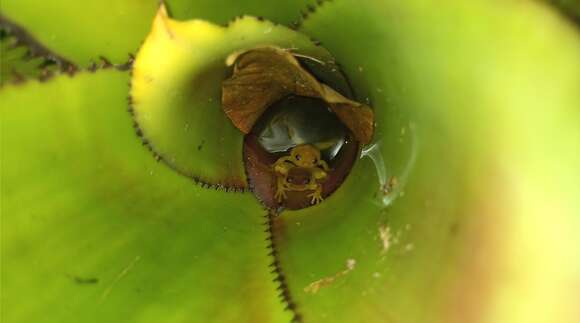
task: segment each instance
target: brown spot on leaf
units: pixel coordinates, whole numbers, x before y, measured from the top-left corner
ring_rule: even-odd
[[[355,268],[356,262],[354,259],[348,259],[346,265],[346,269],[342,270],[331,276],[323,278],[313,282],[304,288],[304,292],[308,293],[315,294],[322,288],[330,285],[339,278],[349,273]]]
[[[99,283],[99,279],[95,277],[84,277],[73,275],[67,275],[73,282],[79,285],[88,285],[97,284]]]

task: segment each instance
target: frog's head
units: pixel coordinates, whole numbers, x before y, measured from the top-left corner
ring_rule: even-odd
[[[315,167],[319,162],[321,156],[319,150],[313,146],[308,144],[304,144],[294,147],[291,151],[291,159],[297,166],[307,168],[311,167]]]

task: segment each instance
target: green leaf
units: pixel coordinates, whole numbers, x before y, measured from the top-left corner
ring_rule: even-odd
[[[71,323],[84,322],[282,322],[290,320],[275,293],[276,285],[269,271],[263,222],[265,213],[251,195],[200,189],[189,180],[154,160],[135,135],[126,106],[129,75],[112,70],[94,73],[79,73],[74,78],[59,76],[47,83],[29,82],[23,85],[4,87],[0,92],[2,105],[1,132],[1,195],[2,311],[0,320],[5,323],[28,322],[52,322]]]
[[[135,53],[146,35],[160,2],[156,0],[94,0],[80,1],[58,0],[48,1],[26,0],[3,0],[1,13],[26,29],[41,43],[51,50],[84,67],[104,56],[112,62],[118,64],[126,63],[129,53]],[[274,1],[256,0],[239,2],[227,0],[198,0],[194,1],[184,0],[167,0],[171,13],[180,19],[200,18],[223,24],[240,15],[249,15],[262,16],[278,23],[289,24],[299,18],[300,10],[313,0],[292,0]]]
[[[361,159],[343,186],[321,205],[303,210],[283,213],[274,224],[280,264],[299,312],[306,322],[538,322],[546,321],[575,322],[577,292],[569,288],[580,276],[580,259],[577,254],[580,204],[579,172],[580,156],[580,111],[580,42],[575,29],[547,8],[535,3],[472,1],[467,5],[457,0],[434,4],[421,1],[343,1],[325,3],[303,24],[302,31],[321,41],[344,67],[359,99],[368,99],[376,114],[376,148],[370,152],[380,170],[377,176],[370,158]]]
[[[234,1],[230,0],[208,0],[198,1],[168,0],[167,3],[171,14],[178,19],[185,19],[198,18],[221,24],[227,23],[234,17],[244,15],[261,16],[273,22],[289,26],[296,22],[300,19],[301,13],[307,11],[307,8],[315,4],[317,0],[279,0],[275,1],[259,0]]]
[[[127,61],[130,53],[134,53],[147,32],[152,18],[158,5],[158,1],[112,0],[71,1],[65,0],[44,1],[28,0],[7,0],[2,2],[1,13],[24,28],[38,41],[43,44],[49,49],[81,66],[87,66],[92,62],[98,60],[100,55],[106,57],[114,63],[123,63]]]
[[[215,184],[229,188],[243,188],[247,186],[243,164],[242,151],[243,132],[235,128],[222,109],[221,84],[229,73],[226,58],[232,53],[266,45],[277,45],[286,49],[295,48],[302,54],[330,61],[330,54],[324,49],[313,44],[309,38],[288,28],[252,17],[245,17],[230,23],[227,28],[199,20],[179,21],[169,18],[163,5],[155,19],[152,30],[139,52],[133,65],[131,95],[135,120],[144,138],[163,160],[181,173],[205,183]]]

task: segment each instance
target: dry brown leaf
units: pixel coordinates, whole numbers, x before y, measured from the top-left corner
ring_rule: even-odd
[[[274,47],[264,47],[233,54],[226,60],[229,65],[234,64],[233,75],[222,83],[222,106],[226,114],[237,128],[248,134],[258,119],[267,108],[277,101],[291,94],[301,96],[318,98],[324,100],[343,123],[350,129],[357,140],[363,144],[369,143],[373,134],[374,113],[369,106],[348,99],[325,84],[321,83],[300,65],[297,59],[288,51]]]

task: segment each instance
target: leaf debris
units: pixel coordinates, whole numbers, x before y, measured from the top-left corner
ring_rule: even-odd
[[[254,49],[243,52],[235,52],[226,59],[226,64],[234,66],[233,75],[222,82],[222,108],[235,127],[244,133],[248,134],[262,113],[274,103],[289,95],[294,95],[322,99],[353,134],[357,140],[363,144],[367,144],[371,141],[374,130],[374,114],[371,108],[367,105],[348,99],[327,85],[320,82],[305,69],[301,65],[293,53],[278,47],[269,46]]]
[[[382,192],[385,196],[393,192],[399,185],[399,181],[397,177],[396,176],[392,176],[382,187]]]
[[[382,242],[382,249],[381,253],[385,254],[388,250],[390,247],[391,243],[390,238],[391,240],[391,232],[389,227],[385,225],[386,226],[379,226],[379,236]]]
[[[337,279],[351,272],[355,267],[356,263],[356,259],[348,259],[346,263],[346,268],[332,276],[323,278],[319,280],[313,282],[304,288],[304,292],[308,293],[315,294],[322,288],[330,285]]]

